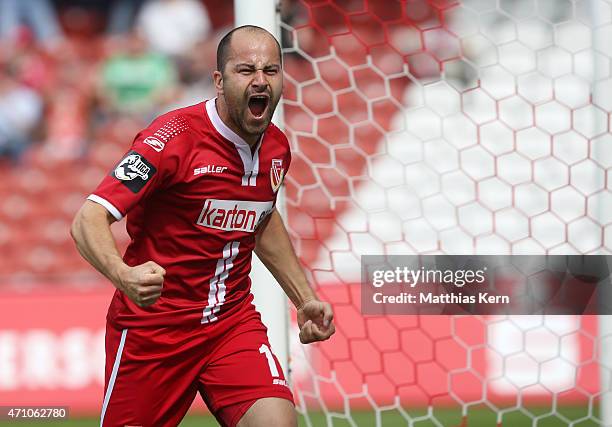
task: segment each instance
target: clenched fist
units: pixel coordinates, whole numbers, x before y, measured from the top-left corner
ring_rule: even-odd
[[[316,300],[312,300],[303,304],[297,311],[297,319],[300,330],[299,336],[301,343],[305,344],[329,339],[335,333],[335,327],[333,323],[333,311],[329,303]]]
[[[156,302],[161,295],[166,270],[151,260],[135,267],[124,266],[119,273],[119,282],[116,286],[123,292],[136,304],[141,307],[146,307],[151,305]]]

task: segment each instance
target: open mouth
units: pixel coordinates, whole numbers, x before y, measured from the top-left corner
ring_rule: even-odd
[[[253,116],[257,118],[261,118],[266,110],[268,103],[269,97],[262,95],[256,95],[249,98],[248,105],[249,109]]]

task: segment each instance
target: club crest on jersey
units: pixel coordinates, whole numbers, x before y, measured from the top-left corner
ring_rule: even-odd
[[[165,145],[165,143],[154,137],[148,137],[143,140],[143,144],[144,143],[152,147],[156,152],[160,152],[164,149]]]
[[[284,170],[282,162],[282,159],[272,159],[272,162],[270,171],[270,175],[271,185],[275,194],[281,186],[284,176]]]
[[[133,192],[136,193],[142,189],[146,183],[156,172],[156,168],[138,153],[134,151],[130,151],[119,163],[112,172],[112,175]]]

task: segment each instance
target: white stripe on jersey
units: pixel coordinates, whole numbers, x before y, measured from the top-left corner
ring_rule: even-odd
[[[211,279],[210,284],[208,300],[208,304],[203,311],[203,317],[201,321],[202,324],[214,322],[218,319],[216,315],[225,301],[226,290],[225,283],[230,271],[233,267],[233,263],[239,252],[239,242],[228,242],[223,249],[223,257],[217,261],[215,276]]]

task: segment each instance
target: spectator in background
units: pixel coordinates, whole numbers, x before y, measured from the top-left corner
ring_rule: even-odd
[[[93,41],[94,38],[104,33],[106,21],[109,11],[109,4],[108,0],[53,0],[61,20],[66,35],[73,41],[77,39],[84,41]]]
[[[43,109],[43,101],[37,92],[15,80],[9,67],[4,64],[0,67],[0,156],[6,157],[16,161],[20,158],[21,154],[31,143],[33,134],[42,117]]]
[[[13,39],[17,37],[21,27],[26,24],[30,27],[39,41],[44,44],[50,47],[54,46],[63,39],[63,33],[58,21],[55,10],[50,0],[0,0],[0,37],[6,39]]]
[[[135,19],[146,0],[113,0],[110,5],[107,28],[107,33],[113,35],[124,34],[130,32],[134,25]]]
[[[176,62],[180,80],[180,86],[176,97],[168,104],[164,106],[160,112],[165,112],[197,103],[203,100],[212,98],[216,96],[216,91],[211,77],[216,63],[216,48],[218,41],[221,37],[209,37],[208,39],[198,42],[194,48],[178,61]],[[224,28],[220,34],[223,35],[229,30]]]
[[[99,89],[99,99],[101,103],[102,113],[108,117],[113,117],[116,113],[135,116],[147,120],[163,105],[167,104],[175,96],[177,73],[175,65],[168,57],[150,51],[144,41],[137,33],[133,32],[127,36],[125,42],[115,47],[119,52],[114,53],[102,64]]]
[[[91,63],[84,60],[75,44],[66,43],[63,48],[56,56],[57,67],[52,96],[49,99],[49,107],[46,114],[47,132],[45,148],[48,157],[61,160],[77,158],[83,155],[86,149],[89,135],[90,109],[93,99],[95,84],[95,71]]]
[[[52,54],[41,47],[41,44],[35,40],[33,32],[27,28],[21,28],[16,36],[6,44],[11,46],[7,48],[10,58],[11,70],[15,79],[39,93],[45,98],[52,97],[52,93],[54,89],[55,69],[55,56],[62,50],[56,49]]]
[[[211,30],[211,23],[206,9],[200,1],[196,0],[152,0],[143,6],[137,20],[137,29],[154,51],[173,57],[182,57],[192,50],[198,42],[206,38]]]

